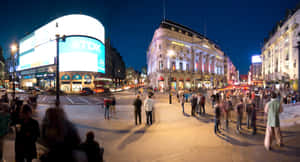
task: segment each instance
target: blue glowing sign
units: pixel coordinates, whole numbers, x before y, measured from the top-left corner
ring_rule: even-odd
[[[60,71],[81,71],[98,72],[105,73],[105,48],[102,42],[99,41],[99,40],[88,37],[80,36],[68,36],[64,42],[60,41],[59,45],[60,59]]]

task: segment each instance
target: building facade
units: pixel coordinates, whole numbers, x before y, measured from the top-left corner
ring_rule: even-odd
[[[105,38],[104,27],[101,22],[92,17],[80,14],[73,14],[60,17],[37,29],[20,40],[17,59],[18,64],[16,68],[20,79],[20,87],[23,88],[37,86],[43,89],[53,88],[56,87],[56,80],[57,50],[59,54],[59,67],[60,89],[67,93],[78,93],[83,87],[96,88],[96,81],[101,79],[106,72],[105,65]]]
[[[147,64],[149,86],[161,90],[165,90],[171,88],[175,90],[183,89],[210,88],[223,86],[226,78],[224,72],[224,54],[218,46],[209,39],[187,27],[168,20],[163,20],[158,28],[155,32],[147,52]]]
[[[238,81],[237,72],[236,68],[233,63],[229,57],[230,56],[225,56],[224,59],[224,72],[226,80],[226,83],[229,85],[231,85],[237,82]]]
[[[296,87],[297,81],[295,81],[299,79],[298,68],[299,64],[298,59],[299,52],[297,48],[295,48],[299,39],[298,33],[300,32],[299,24],[300,22],[300,12],[299,8],[295,10],[292,10],[287,14],[285,19],[277,24],[270,33],[268,38],[265,38],[261,56],[262,56],[262,75],[264,80],[268,83],[279,83],[284,86],[284,85]]]

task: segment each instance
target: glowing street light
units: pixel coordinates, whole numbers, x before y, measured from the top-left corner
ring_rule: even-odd
[[[174,57],[175,55],[175,54],[174,50],[169,50],[168,49],[167,54],[169,57]]]
[[[9,47],[11,48],[11,52],[13,63],[13,73],[12,77],[13,85],[13,92],[12,97],[14,101],[15,99],[15,54],[17,53],[18,49],[18,45],[15,43],[14,43]]]

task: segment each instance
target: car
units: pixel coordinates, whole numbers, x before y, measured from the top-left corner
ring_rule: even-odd
[[[94,91],[92,90],[88,87],[86,87],[82,88],[82,90],[80,91],[80,95],[90,95],[94,94]]]
[[[25,91],[19,88],[15,88],[15,93],[24,93]],[[11,93],[13,93],[13,89],[7,89],[6,92]]]

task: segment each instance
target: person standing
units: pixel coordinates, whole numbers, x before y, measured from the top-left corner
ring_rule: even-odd
[[[105,98],[104,101],[104,106],[105,110],[104,115],[105,120],[109,120],[109,109],[111,104],[111,100],[107,98]]]
[[[273,135],[275,134],[275,137],[277,145],[281,147],[282,146],[283,146],[282,138],[280,130],[280,122],[279,115],[283,110],[282,104],[280,102],[277,98],[276,94],[277,93],[273,92],[271,94],[271,101],[270,101],[266,104],[264,112],[267,113],[267,125],[266,130],[264,143],[265,149],[269,151],[271,148]]]
[[[256,133],[256,106],[253,102],[251,108],[252,109],[251,112],[251,125],[253,132],[252,130],[252,135],[255,135]]]
[[[16,128],[15,149],[15,158],[16,162],[22,162],[26,159],[27,162],[31,162],[33,159],[37,157],[36,143],[37,139],[40,135],[39,125],[37,121],[33,119],[32,118],[32,111],[30,106],[28,105],[23,105],[21,113],[21,118],[22,116],[20,123],[17,124]]]
[[[217,102],[214,107],[215,111],[215,120],[214,133],[216,134],[218,132],[220,133],[219,127],[220,123],[221,111],[221,105],[220,100],[217,100]]]
[[[195,114],[197,103],[197,97],[194,93],[192,96],[191,103],[191,115],[194,116],[195,116]]]
[[[152,125],[152,114],[154,102],[151,95],[147,96],[149,97],[144,101],[144,106],[146,113],[146,117],[147,123],[146,121],[147,125]]]
[[[99,143],[98,142],[94,140],[94,133],[92,131],[88,131],[86,135],[86,141],[79,146],[86,154],[88,162],[103,162],[103,157],[104,149],[99,147]]]
[[[237,124],[236,129],[239,134],[241,132],[239,131],[243,128],[241,128],[242,124],[242,120],[243,114],[242,116],[243,112],[243,106],[244,108],[243,103],[243,99],[241,98],[239,103],[238,103],[236,107],[237,119]]]
[[[3,160],[3,149],[4,141],[5,137],[8,132],[9,128],[9,124],[10,120],[9,121],[10,116],[9,112],[9,108],[8,104],[6,104],[2,103],[0,106],[0,161]]]
[[[196,109],[198,110],[196,110],[199,115],[201,115],[200,105],[201,95],[202,94],[198,93],[197,98],[197,104]]]
[[[135,121],[136,126],[137,124],[137,118],[139,118],[139,124],[141,124],[141,110],[142,102],[139,95],[137,95],[136,99],[135,99],[133,104],[134,106]]]
[[[246,107],[247,121],[247,128],[250,129],[251,122],[250,124],[251,121],[252,109],[253,100],[248,97],[246,97]]]
[[[111,110],[111,114],[114,113],[115,115],[116,111],[116,100],[115,96],[112,96],[111,104],[110,109]]]
[[[201,94],[200,97],[201,97],[200,102],[200,107],[199,105],[200,110],[200,114],[205,115],[205,98],[204,94]]]
[[[183,93],[182,96],[180,98],[180,103],[182,107],[182,113],[184,114],[185,113],[184,110],[185,98]]]

